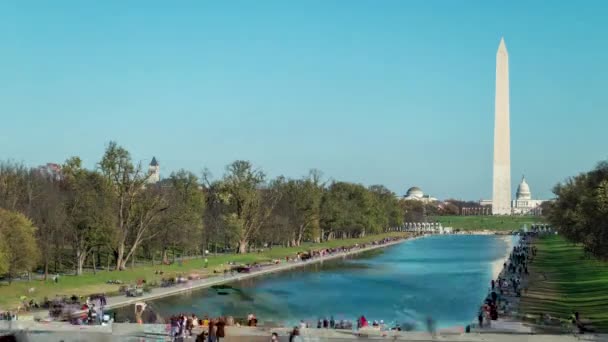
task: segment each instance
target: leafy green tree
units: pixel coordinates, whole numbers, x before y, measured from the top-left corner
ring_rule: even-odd
[[[115,243],[116,255],[116,268],[120,270],[124,269],[128,260],[132,257],[141,243],[154,237],[157,233],[150,232],[151,225],[167,207],[161,196],[160,191],[146,186],[147,177],[142,170],[141,164],[135,166],[128,151],[114,142],[110,142],[99,165],[102,173],[111,186],[116,201],[115,205],[116,239]]]
[[[22,272],[31,272],[36,266],[39,259],[39,252],[36,244],[35,233],[36,229],[30,220],[21,213],[0,209],[0,239],[3,243],[1,249],[3,250],[2,257],[5,260],[3,264],[10,282]]]
[[[227,206],[227,211],[224,215],[224,220],[226,225],[236,236],[238,243],[238,253],[246,253],[249,244],[262,226],[270,216],[281,195],[280,191],[279,180],[267,185],[265,181],[265,175],[262,171],[254,169],[250,162],[238,160],[234,162],[226,167],[226,172],[220,184],[220,195],[223,202]]]
[[[576,243],[583,243],[587,252],[603,259],[608,259],[608,212],[608,162],[600,162],[595,169],[568,179],[564,182],[556,185],[553,191],[557,196],[556,200],[552,203],[548,211],[548,219],[554,227],[560,230],[561,234]]]
[[[180,171],[172,173],[170,177],[163,187],[164,195],[168,204],[167,210],[163,212],[156,224],[158,226],[155,230],[160,232],[156,238],[161,248],[163,262],[168,262],[167,252],[169,249],[196,250],[200,245],[202,239],[203,225],[203,214],[205,207],[205,197],[200,184],[196,176],[192,173],[181,169]]]
[[[319,222],[320,218],[320,208],[323,192],[323,187],[320,181],[319,174],[312,170],[308,177],[297,180],[290,180],[284,183],[282,201],[285,204],[282,211],[285,216],[287,225],[291,227],[290,238],[290,244],[293,246],[299,246],[306,235],[316,242],[320,240]]]
[[[368,190],[362,185],[344,182],[333,182],[323,196],[321,207],[321,224],[326,239],[331,239],[335,237],[346,238],[356,236],[363,237],[369,229],[376,230],[377,213],[374,213],[373,203],[374,199]]]
[[[94,248],[109,244],[114,230],[114,198],[109,183],[99,173],[83,169],[81,165],[81,160],[77,157],[72,157],[63,165],[64,187],[66,193],[65,205],[68,216],[66,223],[68,229],[67,233],[76,261],[76,274],[81,276],[85,261]]]

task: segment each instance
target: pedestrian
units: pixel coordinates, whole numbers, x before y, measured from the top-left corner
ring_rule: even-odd
[[[223,317],[219,319],[219,320],[216,324],[217,329],[216,332],[217,341],[219,342],[220,340],[220,338],[224,338],[225,336],[225,321]]]
[[[208,332],[208,342],[216,342],[217,340],[217,336],[216,334],[217,330],[214,319],[210,319],[209,321]]]
[[[292,331],[289,337],[289,342],[295,342],[297,337],[298,335],[299,337],[300,333],[298,328],[296,325]]]
[[[273,332],[271,336],[271,340],[269,341],[273,342],[277,342],[279,341],[278,334],[275,332]]]

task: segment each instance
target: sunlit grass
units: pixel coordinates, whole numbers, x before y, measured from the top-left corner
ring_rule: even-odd
[[[579,311],[582,318],[592,320],[594,326],[604,331],[608,331],[608,263],[593,258],[589,258],[584,255],[582,247],[568,242],[560,236],[551,235],[538,240],[537,244],[538,250],[537,256],[530,268],[532,273],[529,289],[523,296],[521,310],[526,313],[537,315],[546,314],[565,319],[569,318],[573,311]]]
[[[451,227],[455,229],[466,230],[484,230],[507,231],[519,230],[521,228],[525,225],[529,228],[532,224],[539,223],[544,223],[544,218],[532,216],[436,216],[431,218],[430,220],[440,222],[445,227]]]

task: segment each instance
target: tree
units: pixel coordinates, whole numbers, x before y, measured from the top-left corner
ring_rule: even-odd
[[[347,238],[355,236],[364,237],[367,231],[377,231],[377,226],[378,213],[374,212],[377,208],[374,207],[374,197],[363,185],[344,182],[333,182],[323,196],[321,207],[321,225],[323,229],[325,237],[328,240],[338,236],[343,238]]]
[[[560,233],[573,242],[583,244],[587,252],[603,259],[608,259],[608,212],[608,162],[600,162],[595,169],[568,179],[564,182],[556,185],[553,191],[557,196],[556,200],[550,205],[547,216],[553,227],[559,229]]]
[[[180,171],[172,173],[163,190],[167,202],[171,204],[165,212],[159,218],[156,229],[159,233],[157,239],[162,251],[162,256],[163,262],[168,262],[167,253],[168,249],[173,248],[179,248],[187,250],[194,250],[200,246],[203,228],[203,214],[205,207],[205,198],[197,177],[192,173],[181,169]]]
[[[284,184],[282,200],[285,204],[282,211],[286,219],[285,223],[291,228],[291,234],[290,244],[293,246],[299,246],[306,234],[314,241],[318,242],[320,239],[320,229],[319,225],[320,217],[320,208],[323,191],[323,186],[320,182],[320,174],[316,171],[311,171],[307,177],[297,180],[289,180]]]
[[[220,184],[222,201],[227,207],[227,212],[224,216],[224,221],[227,227],[235,233],[238,243],[238,253],[245,253],[250,242],[271,214],[281,195],[279,184],[282,180],[277,180],[266,186],[265,179],[265,175],[262,171],[254,169],[250,162],[239,160],[234,162],[226,167],[226,172]]]
[[[70,239],[76,262],[76,274],[81,276],[85,261],[94,248],[109,244],[113,231],[114,222],[113,211],[114,200],[109,183],[99,174],[82,168],[80,158],[74,157],[67,160],[63,167],[64,187],[66,194],[65,206],[68,216],[66,223],[68,230],[67,235]]]
[[[128,260],[132,256],[143,241],[153,238],[157,233],[150,233],[149,228],[160,212],[166,209],[166,205],[162,199],[158,190],[146,186],[147,176],[143,174],[140,163],[136,167],[132,162],[129,152],[114,142],[110,142],[99,165],[103,175],[110,184],[115,197],[116,241],[115,245],[116,251],[116,268],[120,270],[124,269]]]
[[[39,257],[38,249],[36,245],[35,234],[36,229],[30,220],[22,214],[4,209],[0,209],[0,241],[4,241],[1,247],[4,261],[4,266],[0,266],[0,268],[5,268],[8,274],[9,282],[16,276],[23,272],[31,272],[37,264]]]

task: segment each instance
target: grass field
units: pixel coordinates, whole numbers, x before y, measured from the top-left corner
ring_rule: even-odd
[[[529,289],[522,297],[521,312],[537,315],[548,313],[554,317],[569,318],[573,311],[579,311],[582,319],[591,319],[594,326],[604,332],[608,332],[608,263],[585,257],[581,247],[573,245],[560,236],[549,236],[537,240],[538,253],[530,268],[531,274]]]
[[[485,230],[508,231],[519,230],[525,223],[529,228],[531,224],[538,223],[543,223],[544,221],[541,217],[529,216],[438,216],[430,218],[431,220],[438,221],[445,227],[451,227],[455,229],[466,230]]]
[[[109,280],[121,280],[125,284],[134,283],[139,279],[144,279],[149,283],[155,281],[159,283],[162,277],[167,277],[172,274],[189,274],[195,272],[202,275],[211,274],[214,269],[222,270],[228,262],[245,263],[260,262],[292,256],[299,252],[307,251],[311,249],[318,249],[352,245],[369,242],[392,236],[405,236],[405,233],[386,233],[388,234],[372,235],[357,239],[334,240],[318,244],[303,244],[299,247],[275,247],[260,253],[236,254],[213,256],[208,256],[208,268],[204,269],[204,259],[195,259],[184,261],[181,266],[177,263],[170,265],[141,266],[121,271],[98,271],[95,275],[91,272],[78,276],[60,276],[57,285],[50,280],[16,281],[9,285],[5,283],[0,283],[0,311],[15,308],[20,304],[20,297],[24,295],[41,302],[44,297],[51,299],[58,295],[87,295],[97,293],[112,293],[118,291],[119,285],[105,284]],[[161,276],[153,274],[157,270],[163,270],[165,274]],[[34,288],[33,293],[29,293],[29,288]]]

